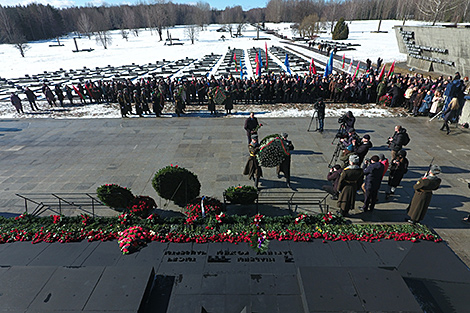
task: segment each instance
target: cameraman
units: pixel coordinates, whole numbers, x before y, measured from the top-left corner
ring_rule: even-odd
[[[354,147],[354,152],[359,156],[360,160],[359,164],[362,164],[363,161],[368,152],[372,146],[373,146],[371,141],[370,140],[370,135],[366,134],[365,134],[359,143],[357,143]]]
[[[357,134],[354,128],[349,128],[347,137],[345,138],[340,139],[341,142],[344,148],[348,148],[350,151],[354,151],[355,152],[356,147],[359,143],[360,142],[360,138]]]
[[[346,129],[349,129],[354,128],[355,122],[356,120],[352,112],[350,111],[347,112],[347,113],[342,116],[338,119],[338,123],[339,123],[346,127]]]
[[[316,110],[318,122],[319,122],[319,126],[317,130],[321,132],[323,132],[324,128],[325,109],[325,104],[322,97],[321,96],[315,104],[314,107],[315,111]]]

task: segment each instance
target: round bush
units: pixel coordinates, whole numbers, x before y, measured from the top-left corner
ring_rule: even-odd
[[[121,211],[128,207],[130,202],[135,198],[130,189],[120,186],[116,184],[104,184],[106,185],[99,186],[96,191],[99,199],[106,205],[118,211]]]
[[[275,167],[283,162],[289,154],[288,150],[286,148],[286,144],[284,140],[278,136],[274,135],[269,135],[262,140],[260,146],[260,151],[257,156],[259,163],[262,167]]]
[[[220,214],[222,210],[222,203],[218,199],[209,197],[205,197],[203,202],[204,206],[204,212],[205,216],[214,216]],[[197,197],[188,203],[185,208],[185,212],[188,217],[193,220],[198,219],[196,218],[202,217],[202,209],[201,205],[203,197]]]
[[[180,206],[183,206],[191,200],[197,197],[200,192],[201,185],[196,175],[187,169],[181,167],[170,165],[159,170],[155,175],[152,181],[152,185],[160,197],[165,199],[174,201],[174,203]]]
[[[136,196],[131,202],[127,208],[127,211],[131,214],[132,214],[141,218],[147,218],[151,213],[157,206],[156,202],[151,197],[145,196]]]
[[[251,186],[243,185],[245,186],[234,186],[230,187],[225,190],[225,196],[228,201],[233,204],[253,204],[256,199],[258,195],[257,189],[255,187]]]

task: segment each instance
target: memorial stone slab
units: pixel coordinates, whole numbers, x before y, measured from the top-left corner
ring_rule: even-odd
[[[422,278],[435,280],[461,282],[466,283],[470,282],[470,272],[464,263],[460,259],[456,257],[453,251],[443,242],[439,243],[421,241],[412,245],[411,249],[401,263],[398,268],[399,271],[404,278]]]
[[[73,265],[76,266],[86,266],[90,265],[95,266],[111,266],[117,264],[122,255],[119,251],[119,247],[115,241],[111,241],[103,242],[91,242],[89,246],[85,249],[75,261]]]
[[[354,267],[349,269],[349,273],[361,301],[364,307],[366,312],[377,311],[402,312],[420,312],[422,311],[419,305],[416,301],[413,295],[397,270],[391,270],[368,267]]]
[[[376,252],[380,259],[382,264],[384,264],[380,266],[389,267],[394,267],[398,268],[399,265],[403,260],[414,244],[413,242],[407,241],[382,240],[381,240],[380,243],[371,245],[371,248]]]
[[[73,265],[75,261],[87,248],[90,243],[86,241],[80,241],[82,242],[64,243],[52,243],[32,260],[29,265],[37,266],[41,265],[48,266],[69,266]]]
[[[374,267],[383,265],[383,264],[369,243],[365,244],[359,241],[346,241],[344,242],[335,242],[335,244],[331,246],[333,253],[342,266],[374,266]]]
[[[47,248],[51,244],[42,242],[32,245],[30,242],[28,246],[21,242],[16,242],[5,244],[6,248],[0,255],[0,266],[11,265],[16,265],[20,266],[23,265],[27,265],[35,259],[41,252]]]
[[[56,267],[49,267],[43,266],[39,267],[29,266],[12,266],[8,271],[1,276],[0,293],[0,311],[20,312],[24,312],[38,295],[41,290],[56,270]]]
[[[91,294],[96,291],[96,286],[105,268],[98,266],[90,266],[88,267],[57,267],[57,269],[50,278],[40,290],[37,296],[31,304],[29,309],[41,312],[63,312],[84,307],[89,299]]]
[[[152,267],[137,267],[127,266],[125,267],[106,267],[96,286],[95,290],[88,300],[84,309],[92,311],[111,311],[115,312],[128,311],[138,312],[146,291],[152,284],[155,274]]]

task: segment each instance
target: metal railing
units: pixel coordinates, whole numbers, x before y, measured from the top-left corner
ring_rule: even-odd
[[[53,214],[66,215],[72,210],[76,210],[90,215],[94,217],[99,216],[96,212],[97,210],[110,209],[100,201],[96,196],[96,194],[90,193],[30,193],[26,194],[15,194],[24,200],[24,207],[26,212],[32,215],[38,216],[50,210]]]

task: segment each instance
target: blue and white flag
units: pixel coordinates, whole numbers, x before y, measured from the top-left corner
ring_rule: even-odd
[[[328,77],[331,73],[332,75],[333,67],[333,52],[331,52],[330,57],[325,69],[324,76],[324,77]]]

